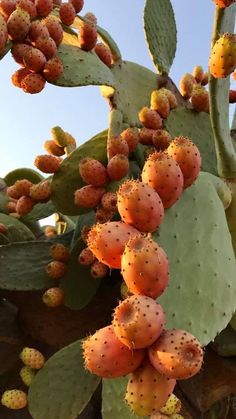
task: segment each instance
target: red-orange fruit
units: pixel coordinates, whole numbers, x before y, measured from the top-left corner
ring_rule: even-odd
[[[42,297],[42,299],[45,305],[46,305],[53,308],[61,306],[63,304],[64,298],[65,295],[63,290],[57,287],[53,287],[45,291]]]
[[[12,213],[16,213],[16,208],[17,200],[16,202],[14,201],[9,201],[6,206],[6,208],[9,214]]]
[[[181,94],[185,99],[189,99],[191,97],[193,89],[193,87],[196,82],[195,78],[191,74],[187,73],[180,79],[179,85],[179,89]]]
[[[145,128],[152,129],[154,130],[162,128],[162,119],[160,115],[154,110],[147,107],[143,107],[140,111],[139,114],[139,118],[140,122],[144,125]]]
[[[31,47],[30,45],[23,42],[15,42],[12,47],[11,50],[12,55],[15,61],[22,66],[24,66],[23,59],[23,58],[25,54]]]
[[[11,40],[18,41],[24,40],[28,33],[31,25],[30,16],[27,12],[21,9],[17,9],[13,11],[13,12],[9,17],[7,21],[7,24],[8,34]]]
[[[50,253],[54,261],[55,260],[60,262],[67,263],[69,260],[70,256],[70,252],[68,248],[61,243],[54,243],[50,248]]]
[[[174,159],[179,166],[183,174],[184,180],[184,188],[191,186],[198,176],[200,171],[201,163],[201,156],[198,148],[190,139],[186,137],[181,136],[175,138],[171,143],[167,150],[168,155]]]
[[[39,37],[49,37],[49,32],[47,28],[42,22],[43,21],[36,20],[31,23],[31,24],[29,32],[29,37],[32,42],[35,41]]]
[[[235,70],[236,66],[236,34],[224,33],[215,43],[211,51],[209,63],[209,70],[212,75],[216,78],[224,78],[230,75]]]
[[[169,114],[171,107],[170,105],[169,94],[166,94],[167,89],[160,89],[158,90],[154,90],[151,95],[151,109],[156,111],[162,118],[167,118]],[[154,128],[155,129],[160,129],[161,127],[162,126]]]
[[[16,206],[16,212],[21,216],[28,214],[33,209],[34,203],[32,199],[30,197],[26,196],[21,196],[18,200]]]
[[[164,313],[162,307],[154,300],[146,296],[138,295],[134,295],[129,297],[120,303],[115,309],[112,323],[116,335],[119,340],[131,349],[137,349],[149,347],[151,345],[157,340],[162,333],[165,319],[164,318]]]
[[[230,89],[229,94],[229,103],[236,103],[236,90],[234,90]]]
[[[35,5],[33,1],[32,3],[32,0],[17,0],[16,5],[18,7],[24,10],[29,13],[29,14],[32,20],[33,19],[37,16],[37,10]]]
[[[110,68],[112,66],[112,62],[113,60],[111,50],[106,45],[102,43],[97,43],[94,50],[95,52],[102,62]]]
[[[202,66],[198,65],[199,66],[195,66],[192,73],[193,76],[198,83],[201,83],[204,77],[204,73],[205,74],[203,69]]]
[[[108,177],[106,169],[104,165],[99,161],[95,159],[88,157],[84,157],[86,158],[81,159],[79,163],[79,169],[80,175],[84,182],[88,184],[90,184],[94,186],[103,186],[107,183],[108,179]]]
[[[58,157],[60,157],[65,154],[64,148],[59,146],[52,140],[46,140],[44,143],[44,148],[47,152],[48,153]]]
[[[59,15],[62,23],[65,25],[69,26],[73,24],[76,14],[75,8],[74,7],[72,3],[66,2],[64,3],[62,3],[59,8]]]
[[[142,181],[150,186],[155,189],[161,198],[164,208],[169,208],[178,200],[181,195],[183,188],[183,175],[179,165],[175,160],[164,152],[155,152],[150,155],[144,165],[142,173]]]
[[[30,74],[30,70],[29,70],[25,68],[22,68],[18,70],[11,76],[11,80],[14,86],[21,88],[21,84],[23,79],[29,74]]]
[[[35,47],[41,51],[47,59],[49,59],[51,58],[56,54],[57,50],[57,46],[53,38],[46,36],[47,37],[40,36],[42,37],[38,37],[35,42]]]
[[[46,63],[43,70],[43,74],[45,78],[48,82],[52,82],[52,83],[56,81],[62,76],[64,69],[62,61],[57,57],[52,57],[54,58],[49,59]]]
[[[78,13],[82,10],[82,9],[84,5],[84,0],[69,0],[70,3],[72,3],[77,14]]]
[[[205,72],[202,80],[201,83],[202,86],[206,86],[208,83],[208,72]]]
[[[115,136],[108,138],[107,147],[108,158],[109,160],[113,157],[118,154],[120,154],[124,155],[128,157],[129,153],[129,147],[127,141],[119,135],[117,136]]]
[[[58,171],[60,167],[61,159],[58,157],[51,155],[40,155],[35,158],[34,165],[41,171],[45,173],[54,173]]]
[[[112,326],[108,326],[99,330],[94,334],[83,341],[83,352],[85,367],[88,370],[92,373],[105,378],[114,378],[126,375],[136,370],[143,360],[145,355],[145,351],[141,349],[137,350],[131,350],[117,339]]]
[[[46,17],[47,16],[52,12],[53,8],[53,0],[35,0],[35,3],[37,10],[38,15],[42,17]]]
[[[153,144],[157,150],[158,151],[163,151],[168,147],[170,143],[172,138],[168,131],[164,130],[165,129],[161,129],[159,130],[155,130],[153,134],[152,139]]]
[[[95,215],[95,219],[96,223],[105,223],[109,221],[113,218],[114,214],[114,211],[105,209],[103,207],[99,207],[101,208],[98,208]]]
[[[180,380],[187,379],[198,373],[201,368],[203,360],[203,351],[200,342],[190,333],[183,330],[175,329],[171,329],[163,332],[159,339],[149,348],[149,357],[152,364],[160,373],[169,378],[172,378]]]
[[[122,154],[117,154],[109,160],[107,167],[107,172],[109,176],[110,180],[117,181],[121,180],[123,178],[128,175],[129,171],[129,162],[128,157]]]
[[[17,193],[17,198],[19,198],[22,196],[29,196],[30,194],[30,189],[32,186],[32,182],[27,179],[20,179],[22,180],[17,180],[14,185],[15,190]]]
[[[91,12],[87,12],[84,16],[84,18],[88,20],[88,21],[94,25],[97,25],[97,19],[95,15],[93,15],[95,14]]]
[[[8,229],[3,223],[0,223],[0,234],[6,234]]]
[[[46,272],[49,277],[53,279],[59,279],[63,277],[65,275],[66,271],[66,264],[60,261],[51,261],[46,267]]]
[[[52,193],[51,182],[50,182],[46,180],[36,184],[32,185],[30,188],[29,194],[32,199],[37,202],[47,202],[50,198]]]
[[[16,0],[0,0],[0,14],[5,18],[7,19],[12,13],[15,10],[16,6]]]
[[[139,132],[139,142],[144,145],[152,145],[153,143],[153,136],[156,131],[156,130],[145,128],[141,128]]]
[[[35,94],[39,93],[44,89],[46,81],[41,74],[37,73],[31,73],[24,77],[21,83],[21,87],[26,93]]]
[[[96,259],[91,250],[87,247],[80,252],[80,253],[78,257],[78,262],[82,265],[89,266],[93,264],[93,261],[94,263]]]
[[[128,128],[125,130],[120,134],[123,139],[127,142],[129,149],[129,153],[135,152],[134,151],[139,142],[139,130],[136,128]]]
[[[83,208],[95,208],[100,202],[102,196],[105,192],[105,189],[102,187],[98,187],[91,185],[88,185],[76,190],[74,196],[74,201],[76,206]]]
[[[137,180],[128,180],[119,187],[117,198],[117,207],[122,220],[126,223],[133,226],[142,232],[153,232],[159,227],[164,218],[164,208],[160,197],[154,189],[145,183]]]
[[[191,98],[191,102],[194,110],[198,112],[209,112],[209,96],[208,92],[203,86],[199,85],[195,85],[193,89],[192,95]]]
[[[46,58],[45,56],[39,49],[32,47],[26,52],[23,58],[23,60],[25,67],[32,71],[36,72],[40,72],[43,68],[46,62]]]
[[[87,23],[83,22],[84,23],[80,25],[80,29],[78,39],[79,37],[79,42],[80,48],[86,51],[88,51],[92,50],[95,46],[97,42],[97,32],[96,27],[92,24]]]
[[[213,0],[215,4],[221,8],[225,8],[228,7],[236,1],[234,0]]]
[[[109,211],[113,211],[117,209],[117,194],[114,192],[107,192],[102,196],[101,203],[102,207],[107,210]]]
[[[157,298],[162,294],[168,285],[169,281],[169,265],[167,256],[164,250],[150,238],[143,236],[134,237],[129,240],[126,245],[121,260],[121,272],[128,288],[132,293],[140,295],[145,295],[152,298]]]
[[[108,274],[109,270],[109,269],[106,265],[99,261],[95,261],[92,265],[90,269],[90,273],[93,278],[97,279],[101,279],[105,277]]]
[[[103,224],[95,224],[91,229],[88,235],[88,240],[87,242],[88,246],[98,260],[112,268],[116,268],[120,269],[121,265],[121,257],[124,251],[126,245],[130,238],[140,234],[138,230],[122,222],[111,221]]]
[[[49,15],[43,22],[46,29],[51,38],[55,41],[56,45],[59,46],[62,41],[63,37],[63,29],[60,21],[53,16]]]

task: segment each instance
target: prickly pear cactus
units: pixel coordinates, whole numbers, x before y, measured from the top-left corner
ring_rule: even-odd
[[[174,10],[170,0],[146,0],[144,7],[144,34],[157,73],[137,64],[123,59],[117,44],[106,30],[98,25],[93,13],[80,14],[85,1],[21,0],[17,3],[0,1],[0,60],[10,51],[20,67],[12,76],[13,85],[29,94],[39,94],[50,82],[55,88],[97,85],[110,107],[107,129],[77,147],[75,138],[59,126],[51,128],[51,139],[43,143],[47,153],[36,157],[34,162],[36,170],[24,168],[14,170],[0,180],[0,304],[10,304],[18,320],[7,336],[1,336],[0,344],[11,345],[12,361],[4,369],[4,376],[0,373],[2,394],[0,416],[16,418],[14,412],[36,419],[65,419],[86,418],[121,419],[145,417],[164,417],[155,406],[156,395],[150,382],[150,376],[163,382],[163,407],[167,401],[168,388],[177,381],[202,382],[202,392],[209,393],[202,375],[208,373],[208,364],[203,362],[204,352],[214,351],[220,356],[235,357],[236,267],[235,259],[236,239],[236,180],[235,118],[230,132],[229,125],[229,76],[223,79],[207,73],[199,66],[181,79],[179,90],[168,75],[175,56],[177,44],[177,33]],[[233,31],[236,9],[234,2],[216,2],[212,48],[223,33]],[[230,34],[230,54],[222,53],[220,57],[214,56],[217,68],[224,59],[224,72],[232,73],[236,68],[235,36]],[[156,321],[151,312],[151,305],[164,316],[159,321],[157,335],[149,337],[150,344],[136,344],[136,333],[147,334]],[[19,378],[19,356],[32,378],[28,391],[5,393],[9,388],[22,388]],[[165,341],[170,329],[176,329],[182,340]],[[40,221],[53,214],[56,225],[43,227]],[[221,394],[218,388],[212,390],[214,406],[221,403]],[[139,392],[140,383],[150,389],[150,399]],[[215,408],[208,405],[204,411],[218,419]],[[169,417],[185,417],[184,407]],[[147,221],[156,217],[154,231]],[[128,380],[135,392],[130,398]],[[222,399],[235,391],[230,388]],[[30,356],[22,357],[22,348]],[[13,416],[7,416],[7,408],[11,410]],[[125,329],[126,338],[119,333]]]

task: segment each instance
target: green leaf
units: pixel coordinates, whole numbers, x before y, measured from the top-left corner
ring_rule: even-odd
[[[0,288],[10,290],[22,291],[39,290],[55,286],[55,282],[48,278],[46,274],[45,267],[52,259],[49,250],[52,243],[46,242],[33,241],[31,242],[24,242],[14,243],[0,247]]]
[[[167,253],[170,266],[170,284],[163,294],[159,299],[164,308],[166,316],[166,328],[181,328],[192,333],[206,346],[229,322],[236,307],[236,283],[235,279],[236,263],[229,232],[222,203],[207,173],[202,173],[194,184],[189,188],[185,190],[177,203],[165,212],[165,219],[158,231],[154,233],[153,237]]]
[[[53,176],[52,183],[52,201],[59,212],[61,212],[66,215],[77,215],[88,212],[89,210],[77,207],[74,203],[74,191],[85,185],[81,178],[79,171],[79,163],[81,159],[88,156],[98,160],[104,164],[108,163],[107,162],[106,144],[107,140],[107,130],[100,133],[82,145],[73,152],[65,159],[63,161],[60,166],[60,170]]]
[[[33,183],[37,183],[41,182],[42,179],[43,181],[43,176],[35,170],[27,168],[18,168],[20,169],[16,169],[10,172],[5,176],[4,181],[6,182],[7,186],[12,186],[17,180],[26,179],[27,179]]]
[[[31,385],[29,391],[29,410],[33,418],[38,419],[75,419],[83,410],[91,398],[100,381],[100,378],[91,374],[84,369],[83,362],[83,356],[81,346],[81,341],[77,341],[59,351],[48,360],[42,369],[38,372]]]
[[[35,237],[28,227],[25,224],[13,217],[5,214],[0,213],[0,223],[4,224],[8,229],[7,234],[7,238],[12,242],[17,242],[24,241],[33,240],[36,238]]]
[[[145,34],[151,56],[154,63],[157,68],[158,73],[163,74],[168,74],[174,58],[175,56],[177,40],[177,32],[174,13],[170,0],[146,0],[144,12],[144,24]]]

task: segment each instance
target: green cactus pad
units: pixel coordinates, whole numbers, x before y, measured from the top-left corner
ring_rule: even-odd
[[[7,236],[11,242],[18,242],[23,241],[34,240],[35,238],[33,234],[28,227],[23,224],[22,222],[11,216],[9,216],[5,214],[0,213],[0,223],[4,224],[7,228],[8,226],[8,231]]]
[[[230,188],[226,182],[220,178],[209,173],[208,172],[208,176],[214,186],[219,197],[225,209],[229,208],[230,204],[231,205],[233,197],[233,195]]]
[[[0,191],[0,212],[5,213],[7,213],[8,212],[6,208],[6,206],[9,201],[9,199],[6,193]]]
[[[9,239],[4,234],[0,233],[0,245],[4,245],[9,244]]]
[[[200,341],[204,345],[208,344],[229,322],[236,308],[235,258],[232,246],[230,233],[228,229],[223,206],[213,185],[207,173],[202,173],[194,185],[184,191],[179,201],[171,208],[165,212],[165,219],[158,232],[153,235],[154,240],[163,247],[168,256],[170,265],[170,284],[158,301],[163,305],[166,315],[166,327],[184,329],[194,334]]]
[[[66,274],[61,281],[60,286],[64,290],[65,294],[64,305],[74,310],[79,310],[86,306],[92,299],[96,293],[100,285],[101,280],[92,278],[90,274],[90,267],[84,266],[78,263],[78,256],[85,245],[81,238],[76,243],[71,253]]]
[[[151,56],[154,63],[157,69],[159,74],[168,74],[175,56],[177,40],[177,33],[174,12],[170,0],[146,0],[144,12],[144,24],[145,34]]]
[[[55,282],[48,278],[45,271],[46,265],[52,260],[49,249],[50,249],[51,243],[47,242],[32,241],[30,242],[24,242],[14,243],[0,247],[0,258],[1,262],[0,277],[0,288],[9,290],[24,291],[39,290],[55,286]]]
[[[36,204],[31,212],[25,216],[21,218],[22,222],[31,223],[35,221],[41,220],[50,216],[56,212],[56,209],[54,205],[51,201],[46,202],[48,203],[40,203]]]
[[[84,226],[91,227],[95,222],[95,212],[93,211],[91,211],[87,213],[79,216],[77,217],[77,221],[75,227],[73,236],[71,246],[74,246],[81,235],[82,229]]]
[[[13,42],[9,40],[8,41],[3,51],[1,51],[0,55],[0,59],[1,61],[10,50],[12,46]]]
[[[150,105],[150,100],[151,92],[158,88],[158,80],[157,75],[150,70],[133,62],[125,61],[114,65],[111,70],[116,81],[116,86],[115,90],[106,86],[101,88],[101,92],[104,97],[108,99],[112,107],[119,110],[123,115],[123,123],[127,123],[131,126],[140,126],[140,122],[138,116],[139,111],[142,107]]]
[[[44,179],[42,175],[36,171],[32,169],[26,168],[18,168],[20,169],[16,169],[10,172],[5,176],[4,181],[6,182],[7,186],[12,186],[17,180],[26,179],[30,181],[35,184],[40,182]]]
[[[179,108],[171,111],[169,116],[165,122],[165,127],[170,133],[173,137],[181,135],[189,137],[199,148],[202,158],[202,170],[217,175],[217,169],[216,156],[215,152],[213,135],[211,127],[210,119],[208,114],[203,112],[199,113],[194,111],[181,108]]]
[[[98,57],[95,53],[91,52],[87,52],[82,50],[78,47],[73,45],[69,45],[61,44],[58,49],[58,57],[62,60],[64,68],[64,72],[60,79],[53,83],[58,86],[71,87],[93,85],[102,85],[115,86],[115,81],[113,75],[111,71]]]
[[[87,372],[84,368],[83,355],[81,345],[81,341],[77,341],[59,351],[49,359],[35,377],[29,389],[29,411],[34,419],[75,419],[83,410],[91,398],[100,381],[100,378]]]
[[[124,400],[125,395],[129,377],[125,376],[120,378],[114,379],[103,379],[102,400],[102,419],[134,419],[141,418],[134,413],[133,413]]]
[[[55,205],[58,211],[66,215],[76,215],[88,212],[88,210],[77,207],[74,203],[74,194],[75,190],[85,185],[80,176],[79,171],[79,163],[81,159],[88,156],[96,159],[100,161],[105,165],[107,161],[106,143],[107,141],[107,129],[86,142],[69,155],[66,159],[64,159],[60,166],[60,170],[54,174],[52,181],[52,201]]]
[[[231,237],[234,250],[236,257],[236,182],[234,183],[229,182],[228,184],[230,187],[232,194],[232,199],[231,203],[229,207],[226,211],[226,215],[230,233],[231,233]]]

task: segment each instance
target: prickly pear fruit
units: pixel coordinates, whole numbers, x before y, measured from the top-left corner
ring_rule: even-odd
[[[208,83],[208,72],[205,72],[202,80],[201,83],[202,86],[206,86]]]
[[[46,63],[46,58],[45,56],[39,49],[32,47],[25,53],[23,60],[25,67],[29,69],[30,71],[39,72],[41,71]]]
[[[55,144],[61,147],[65,147],[67,144],[67,139],[64,131],[60,126],[56,126],[52,128],[51,127],[51,132],[52,138]]]
[[[102,62],[110,68],[112,66],[112,62],[113,60],[111,50],[106,45],[102,43],[97,43],[94,49],[95,52]]]
[[[45,65],[43,70],[43,74],[45,78],[47,81],[52,83],[59,79],[62,76],[64,69],[62,61],[57,57],[53,57],[47,61]]]
[[[181,401],[173,394],[171,394],[171,395],[167,401],[164,407],[160,409],[160,412],[168,415],[172,415],[181,411]]]
[[[162,93],[166,95],[168,99],[170,107],[170,109],[173,109],[177,107],[178,105],[178,103],[175,95],[168,89],[164,88],[161,88],[157,91],[160,93]]]
[[[22,180],[17,180],[14,185],[15,190],[17,193],[17,197],[15,198],[19,198],[22,196],[29,196],[30,192],[30,189],[32,186],[33,185],[32,182],[27,179],[20,179]]]
[[[142,173],[142,182],[147,183],[150,187],[154,188],[161,198],[164,208],[168,208],[172,206],[179,198],[182,192],[183,188],[183,175],[181,170],[178,164],[173,158],[169,156],[164,152],[155,152],[150,155],[144,165]]]
[[[16,203],[18,202],[11,201],[10,200],[7,204],[6,208],[9,214],[14,213],[16,213]]]
[[[60,21],[53,16],[50,15],[43,21],[43,25],[44,27],[47,31],[50,36],[55,42],[58,47],[61,43],[63,38],[63,29]],[[37,22],[33,22],[32,25]],[[43,36],[43,35],[44,34],[40,35]]]
[[[150,238],[142,236],[131,238],[127,243],[121,259],[121,272],[129,290],[134,294],[145,295],[152,298],[157,298],[163,293],[169,282],[169,265],[167,256],[164,250]]]
[[[88,21],[94,25],[97,25],[97,19],[95,15],[93,15],[95,14],[91,12],[87,12],[84,16],[84,18],[88,20]]]
[[[161,129],[159,130],[155,130],[154,134],[153,132],[152,140],[153,144],[157,150],[158,151],[164,151],[169,145],[172,139],[170,134],[165,130]]]
[[[109,221],[113,218],[115,212],[111,210],[107,210],[102,207],[101,207],[96,210],[95,219],[97,224],[98,223],[105,223]]]
[[[146,128],[141,128],[139,132],[139,142],[144,145],[152,145],[153,143],[153,136],[156,131],[157,130],[154,130]]]
[[[118,135],[120,136],[114,136],[108,139],[107,147],[108,157],[109,160],[113,157],[118,154],[120,154],[124,155],[128,157],[129,153],[129,148],[128,144],[124,138],[122,138],[122,136]]]
[[[4,48],[8,37],[8,34],[7,25],[2,15],[0,13],[0,52],[3,51]]]
[[[202,67],[202,66],[199,65],[194,67],[193,72],[192,74],[195,79],[198,83],[201,83],[204,77],[204,71]]]
[[[98,187],[90,185],[87,185],[75,191],[74,198],[75,205],[82,208],[95,208],[100,202],[102,196],[105,192],[105,189],[102,187]]]
[[[158,412],[160,408],[164,406],[173,390],[177,380],[167,378],[161,375],[150,363],[146,358],[139,368],[133,372],[129,380],[125,397],[125,401],[129,404],[130,408],[138,415],[143,416],[149,416]]]
[[[23,391],[16,389],[11,389],[13,390],[8,390],[3,393],[1,399],[1,404],[8,408],[16,410],[21,409],[26,407],[28,402],[27,398],[27,394]]]
[[[57,287],[53,287],[55,288],[51,288],[45,291],[42,297],[43,303],[49,307],[50,307],[54,308],[62,305],[64,300],[64,291],[61,289]]]
[[[14,42],[13,47],[12,45],[11,52],[13,57],[16,62],[22,66],[24,66],[23,59],[23,58],[25,54],[31,47],[30,45],[23,42]]]
[[[0,0],[0,13],[5,19],[9,19],[8,18],[16,8],[16,0]]]
[[[11,39],[15,41],[20,41],[24,39],[27,35],[29,31],[31,23],[29,13],[19,8],[15,10],[14,10],[7,21],[7,24],[8,34]]]
[[[41,51],[47,59],[49,59],[53,57],[56,54],[57,50],[57,46],[55,42],[52,37],[47,37],[49,36],[44,37],[40,36],[42,37],[38,37],[35,42],[35,47]]]
[[[95,46],[97,42],[97,32],[96,27],[92,24],[87,23],[83,22],[80,26],[79,37],[78,35],[80,48],[86,51],[88,51],[92,50]]]
[[[76,13],[75,9],[72,3],[66,2],[60,5],[59,11],[59,15],[62,23],[65,25],[69,26],[73,24],[76,14]]]
[[[149,357],[152,364],[160,373],[169,378],[174,378],[180,380],[189,378],[198,373],[201,368],[203,360],[203,351],[200,342],[190,333],[183,330],[175,329],[171,329],[163,332],[159,338],[149,349]]]
[[[42,22],[43,21],[36,20],[32,22],[29,30],[29,34],[28,35],[31,41],[31,42],[35,42],[38,37],[49,37],[49,32],[47,28]]]
[[[235,70],[236,66],[236,34],[224,33],[215,43],[211,51],[209,63],[209,70],[212,75],[216,78],[224,78],[231,74]]]
[[[23,363],[30,368],[38,370],[42,368],[45,362],[45,359],[42,353],[36,349],[35,348],[25,347],[24,347],[19,356]]]
[[[79,255],[78,260],[81,265],[83,265],[87,266],[92,265],[93,262],[95,262],[95,257],[91,250],[87,247],[81,251]]]
[[[134,295],[122,301],[115,309],[112,323],[116,335],[119,340],[131,349],[137,349],[149,347],[153,343],[156,341],[163,331],[164,319],[164,313],[162,307],[151,298],[141,295]]]
[[[203,86],[199,85],[195,85],[193,89],[192,95],[191,98],[191,102],[194,110],[198,112],[209,112],[209,95],[207,91]]]
[[[34,377],[35,377],[36,372],[34,370],[27,366],[25,366],[21,368],[20,372],[20,376],[23,382],[26,386],[30,386]]]
[[[46,272],[49,277],[53,279],[59,279],[63,277],[66,271],[66,267],[65,263],[58,261],[53,261],[46,265]]]
[[[117,194],[114,192],[107,192],[102,196],[101,203],[102,207],[106,210],[111,211],[115,211],[117,208]]]
[[[32,19],[36,18],[37,14],[37,10],[35,4],[30,0],[17,0],[16,7],[25,10],[30,15],[31,19]]]
[[[8,229],[4,224],[0,223],[0,234],[6,234]]]
[[[229,103],[236,103],[236,90],[234,90],[230,89],[229,94]]]
[[[153,232],[159,227],[164,218],[164,208],[161,200],[157,192],[147,184],[137,180],[128,180],[119,187],[117,198],[117,207],[122,220],[127,224],[131,225],[143,232]]]
[[[58,157],[51,155],[40,155],[35,158],[34,165],[41,171],[45,173],[54,173],[58,171],[60,167],[61,159]]]
[[[167,150],[168,155],[174,159],[179,166],[183,174],[184,180],[184,188],[191,186],[198,176],[200,171],[201,163],[201,156],[198,148],[189,138],[180,136],[175,138],[171,143]]]
[[[16,212],[21,216],[25,215],[32,211],[34,204],[34,202],[30,197],[26,196],[21,196],[18,200],[16,204]]]
[[[190,99],[191,95],[192,95],[193,87],[196,82],[195,78],[191,74],[187,73],[180,79],[179,85],[179,89],[182,96],[186,99]]]
[[[128,128],[125,130],[120,134],[123,139],[127,142],[129,149],[129,153],[132,153],[136,148],[139,142],[139,130],[136,128]]]
[[[66,263],[69,261],[70,256],[70,252],[68,248],[61,243],[54,243],[50,248],[50,253],[53,259],[53,260],[61,262]]]
[[[24,91],[24,92],[32,94],[36,94],[41,92],[45,86],[46,81],[41,74],[37,73],[32,73],[30,74],[29,74],[25,77],[24,78],[21,83],[21,87]]]
[[[104,224],[97,224],[92,227],[88,235],[88,246],[98,260],[102,262],[110,267],[120,269],[121,265],[121,257],[127,243],[129,239],[135,236],[140,234],[138,230],[122,222],[111,221]]]
[[[129,162],[128,157],[122,154],[117,154],[109,160],[107,167],[107,172],[110,179],[110,180],[117,181],[121,180],[124,177],[128,175],[129,171]]]
[[[85,367],[87,369],[92,373],[105,378],[114,378],[129,374],[137,369],[143,360],[145,353],[143,349],[131,350],[117,339],[114,330],[112,326],[108,326],[99,330],[94,334],[83,341],[83,351]]]
[[[143,127],[150,129],[154,129],[154,130],[162,128],[162,119],[160,115],[154,110],[147,107],[143,107],[140,111],[139,114],[139,118],[140,122],[145,126]],[[167,103],[169,103],[167,98]]]
[[[108,274],[109,270],[109,269],[106,265],[99,261],[95,261],[92,265],[90,271],[92,277],[96,279],[100,279],[104,277]]]
[[[32,199],[37,202],[43,202],[41,203],[47,202],[50,198],[52,193],[51,184],[49,181],[46,180],[31,186],[29,194]]]
[[[213,0],[215,4],[221,8],[225,8],[228,7],[236,1],[234,0]]]
[[[162,118],[167,118],[169,114],[170,110],[170,103],[168,97],[165,92],[162,91],[164,90],[159,89],[161,90],[156,90],[152,92],[151,97],[151,109],[159,113]],[[154,129],[159,129],[162,127],[158,127]],[[151,127],[146,127],[149,128],[153,128]]]
[[[51,226],[46,226],[44,230],[44,233],[46,237],[51,238],[57,236],[57,229],[55,227]]]
[[[58,157],[60,157],[65,154],[64,148],[59,146],[52,140],[46,140],[44,143],[44,148],[48,153]]]
[[[107,173],[106,169],[101,162],[95,159],[88,157],[86,157],[81,160],[80,159],[79,168],[80,175],[84,182],[88,184],[90,184],[94,186],[103,186],[107,183],[108,179]]]
[[[52,12],[53,8],[53,0],[35,0],[35,3],[37,10],[38,15],[42,17],[46,17],[47,16]]]
[[[79,13],[82,9],[84,5],[84,0],[69,0],[70,4],[71,2],[72,4],[73,5],[76,12],[77,13]]]
[[[16,72],[15,71],[11,77],[11,80],[14,86],[21,88],[22,87],[21,84],[24,78],[31,73],[30,70],[29,70],[25,68],[20,68],[22,69],[18,69]]]

